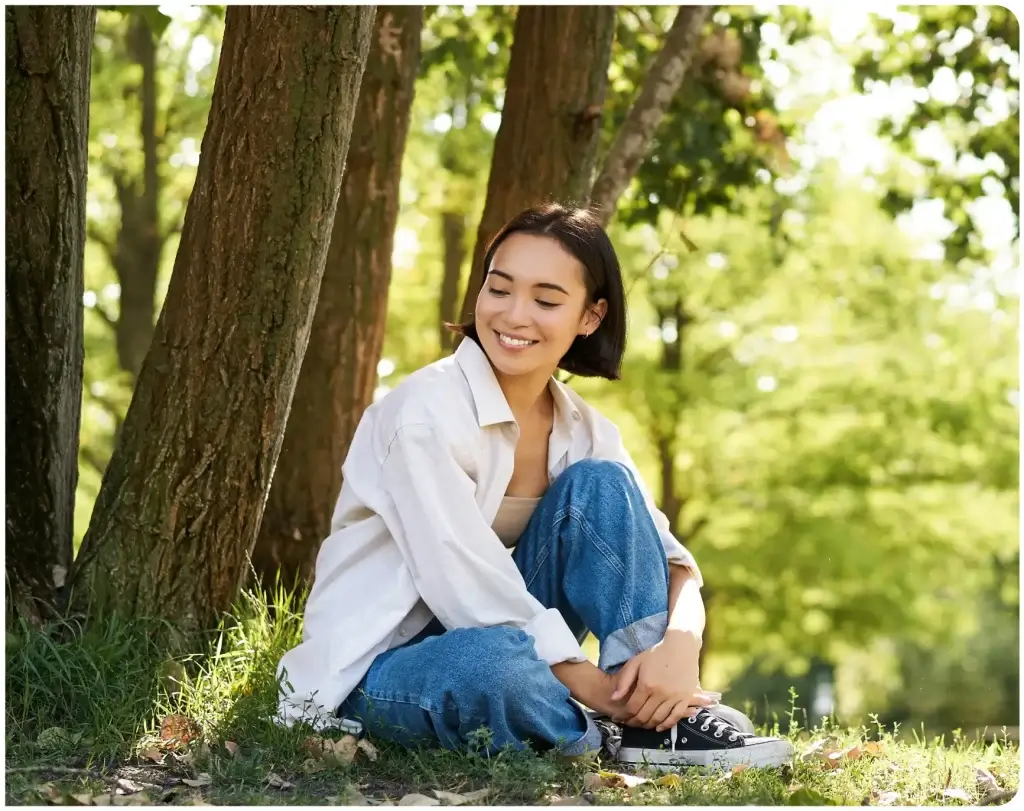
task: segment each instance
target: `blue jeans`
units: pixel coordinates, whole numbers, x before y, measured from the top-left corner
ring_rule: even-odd
[[[377,655],[366,675],[338,710],[341,715],[362,720],[369,734],[411,746],[428,745],[455,749],[470,744],[491,753],[505,746],[542,750],[554,747],[567,756],[600,749],[601,737],[597,727],[535,651],[533,637],[512,626],[445,629],[436,619],[406,644]],[[569,466],[540,501],[512,555],[530,593],[547,608],[557,608],[580,641],[591,631],[600,642],[599,667],[609,672],[662,639],[668,622],[668,565],[663,547],[635,479],[626,467],[616,462],[588,459]]]

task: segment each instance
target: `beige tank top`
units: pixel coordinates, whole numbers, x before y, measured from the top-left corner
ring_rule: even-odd
[[[510,497],[506,496],[502,500],[498,511],[492,524],[492,528],[504,545],[509,548],[513,548],[524,531],[537,505],[541,499],[537,498]]]

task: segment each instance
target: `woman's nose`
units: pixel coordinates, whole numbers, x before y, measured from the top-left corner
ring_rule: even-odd
[[[510,305],[507,317],[512,325],[519,326],[523,325],[529,322],[530,316],[529,317],[530,303],[528,297],[520,296],[515,296],[511,298]]]

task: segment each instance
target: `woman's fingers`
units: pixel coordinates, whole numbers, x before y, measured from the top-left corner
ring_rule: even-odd
[[[688,703],[684,701],[675,703],[668,715],[661,724],[657,727],[657,731],[664,731],[672,728],[683,719],[690,715],[691,709]]]
[[[650,697],[641,708],[627,723],[628,726],[651,728],[651,718],[661,704],[657,698]]]
[[[653,728],[659,731],[666,729],[670,726],[666,724],[667,719],[671,716],[676,707],[681,702],[671,699],[662,702],[652,714],[650,719],[648,728]]]

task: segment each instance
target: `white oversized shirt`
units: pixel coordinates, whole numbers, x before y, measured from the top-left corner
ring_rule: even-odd
[[[509,625],[533,635],[538,656],[549,663],[586,660],[583,651],[558,610],[546,608],[530,594],[510,554],[491,527],[512,475],[519,429],[484,352],[472,339],[465,339],[454,355],[418,370],[364,412],[343,467],[343,486],[333,515],[331,529],[318,554],[314,583],[306,604],[302,642],[284,655],[279,666],[279,721],[289,725],[301,719],[317,727],[338,725],[334,712],[364,676],[376,656],[409,640],[436,616],[446,629]],[[549,482],[578,460],[595,457],[625,463],[636,476],[670,562],[690,567],[698,583],[703,581],[692,555],[670,534],[667,518],[656,506],[623,445],[618,429],[565,385],[551,379],[555,413],[548,454]]]

